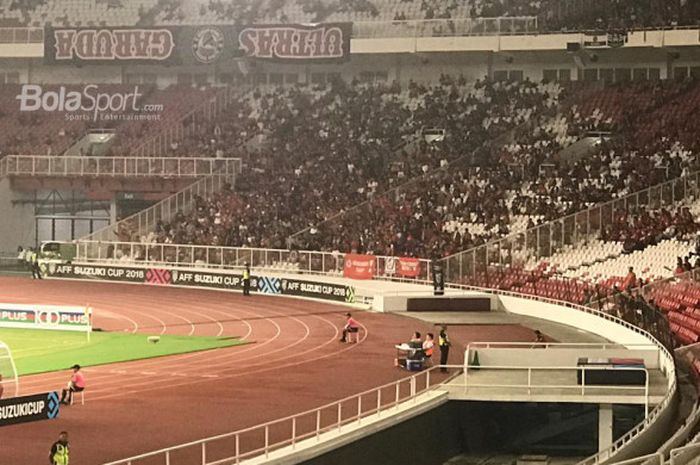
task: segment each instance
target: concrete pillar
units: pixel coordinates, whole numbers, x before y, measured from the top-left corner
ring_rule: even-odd
[[[110,201],[109,223],[110,224],[115,224],[117,221],[117,193],[113,191]]]
[[[613,441],[613,409],[611,404],[599,404],[599,417],[598,424],[599,434],[598,432],[599,451],[603,451],[612,445]]]

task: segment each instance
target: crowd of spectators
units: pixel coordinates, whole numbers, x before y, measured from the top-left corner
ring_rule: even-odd
[[[76,143],[91,129],[110,129],[115,131],[117,135],[107,154],[113,156],[138,156],[137,148],[149,141],[149,137],[179,121],[189,113],[214,97],[217,90],[207,86],[194,86],[172,85],[164,89],[159,89],[152,85],[138,85],[140,97],[137,106],[154,108],[149,114],[132,112],[130,108],[123,112],[116,113],[106,112],[105,116],[148,116],[149,120],[135,119],[123,121],[116,119],[103,119],[85,111],[71,112],[59,109],[52,111],[20,111],[17,96],[21,94],[21,85],[17,84],[0,85],[0,157],[7,154],[60,156],[69,148]],[[110,94],[134,92],[135,85],[121,84],[101,84],[98,91]],[[43,85],[44,92],[60,92],[62,87],[67,92],[83,92],[85,86],[80,84],[64,85]],[[189,151],[188,156],[198,152]],[[89,149],[80,153],[89,154]]]
[[[700,17],[700,2],[696,0],[620,0],[613,2],[605,0],[433,0],[271,0],[264,1],[254,0],[238,2],[234,5],[218,0],[203,0],[198,3],[179,0],[170,0],[160,17],[163,21],[198,22],[203,18],[216,22],[238,23],[255,22],[261,23],[278,22],[368,21],[453,19],[511,17],[538,17],[541,30],[581,30],[620,31],[644,27],[658,27],[697,24]]]
[[[445,255],[475,246],[517,230],[582,210],[595,204],[638,191],[644,188],[697,170],[696,150],[686,113],[678,110],[679,101],[698,101],[696,85],[670,85],[663,91],[668,103],[655,110],[644,102],[645,110],[668,124],[667,137],[651,143],[637,135],[646,132],[647,124],[646,116],[638,126],[620,115],[620,121],[630,125],[617,136],[600,144],[595,152],[576,160],[557,160],[555,156],[561,147],[549,133],[538,135],[539,129],[523,131],[523,138],[496,150],[489,164],[473,164],[467,168],[444,170],[413,183],[394,195],[375,198],[366,206],[348,212],[339,218],[319,226],[317,234],[306,234],[305,239],[309,247],[345,251],[356,250],[379,254],[400,254],[430,257]],[[640,116],[637,99],[630,99],[625,105]],[[573,118],[570,134],[575,134],[579,126]],[[638,87],[640,95],[651,90]],[[514,146],[522,147],[517,151],[508,150]],[[578,108],[571,113],[581,115]]]
[[[208,145],[213,156],[221,148],[240,142],[241,130],[263,136],[261,152],[248,155],[245,175],[238,180],[235,193],[216,199],[201,200],[201,209],[186,220],[201,225],[205,220],[195,216],[206,212],[213,223],[215,215],[235,218],[236,231],[227,233],[222,246],[285,247],[287,236],[308,226],[313,226],[396,185],[444,166],[457,159],[473,159],[472,152],[491,139],[557,105],[561,90],[557,85],[522,82],[501,82],[481,81],[472,83],[443,76],[440,83],[430,87],[412,83],[402,90],[398,84],[372,85],[336,81],[326,87],[300,87],[254,92],[247,101],[247,107],[230,111],[237,116],[224,123],[218,121],[191,142],[201,147]],[[446,136],[432,147],[415,139],[423,128],[443,127]],[[194,243],[209,244],[212,236],[204,235]],[[395,151],[388,149],[397,145],[404,148]]]
[[[556,85],[484,81],[468,84],[464,79],[444,76],[433,87],[411,83],[403,90],[398,84],[372,85],[337,81],[327,86],[258,89],[245,95],[220,118],[171,150],[194,149],[210,156],[228,156],[232,147],[240,152],[246,139],[257,139],[261,145],[247,156],[245,174],[237,181],[236,190],[199,200],[192,214],[178,216],[172,223],[159,225],[155,241],[210,245],[281,248],[289,247],[288,237],[297,232],[293,246],[306,249],[428,257],[445,256],[675,177],[698,169],[686,107],[678,102],[700,102],[695,84],[644,84],[596,91],[624,95],[623,110],[616,108],[609,118],[600,108],[585,105],[593,99],[589,88],[564,90]],[[629,248],[640,247],[672,226],[684,228],[681,220],[643,216],[624,228],[622,221],[602,238],[626,241]],[[602,126],[621,132],[603,143],[592,153],[575,160],[559,160],[556,156],[563,146]],[[667,138],[651,143],[639,133],[648,133],[647,113],[668,124]],[[442,137],[426,138],[426,128],[441,128]],[[493,142],[510,130],[512,141],[504,145]],[[566,122],[552,132],[552,119]],[[645,233],[633,229],[643,224]]]
[[[619,211],[615,216],[613,223],[606,228],[602,235],[602,239],[608,241],[614,241],[623,243],[623,251],[628,253],[637,250],[642,250],[651,245],[657,243],[663,238],[669,238],[686,236],[697,231],[697,224],[688,207],[680,207],[674,212],[664,208],[657,210],[652,210],[645,208],[639,208],[628,211]]]
[[[227,24],[312,23],[328,21],[389,21],[394,20],[488,18],[503,17],[537,17],[539,30],[578,30],[621,31],[645,27],[662,27],[697,24],[700,19],[700,0],[551,0],[279,0],[244,0],[233,2],[218,0],[84,0],[80,3],[51,0],[0,0],[0,10],[7,25],[27,24],[40,26],[46,23],[69,25],[96,25],[100,24],[119,25],[148,25],[152,22],[159,25],[202,24]]]

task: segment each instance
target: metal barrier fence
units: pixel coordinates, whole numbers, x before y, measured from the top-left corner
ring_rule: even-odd
[[[668,462],[669,465],[700,465],[700,438],[696,437],[694,443],[671,450]]]
[[[346,254],[326,252],[278,249],[257,249],[249,248],[193,245],[107,241],[88,239],[81,239],[75,243],[76,247],[75,260],[83,262],[103,262],[107,260],[117,260],[119,264],[135,263],[162,266],[202,267],[224,269],[242,268],[246,262],[253,268],[296,273],[333,275],[342,276]],[[393,276],[396,269],[390,262],[397,260],[397,257],[375,256],[376,275],[380,277]],[[431,261],[426,259],[419,259],[418,276],[412,280],[420,283],[431,279]]]
[[[633,296],[627,294],[623,292],[615,292],[588,304],[591,308],[595,308],[615,315],[619,318],[639,327],[645,328],[649,332],[666,347],[669,351],[673,350],[674,344],[668,320],[664,313],[650,306],[646,301],[637,299]]]
[[[484,36],[512,35],[521,34],[530,34],[538,32],[538,18],[533,16],[525,17],[507,17],[413,20],[379,21],[363,21],[353,22],[353,39],[380,38],[398,38],[437,37]]]
[[[664,459],[663,454],[659,453],[654,453],[622,461],[616,462],[610,465],[664,465]]]
[[[14,28],[10,27],[0,28],[0,44],[40,44],[44,42],[44,28],[36,27],[18,27]]]
[[[469,365],[465,366],[462,382],[451,382],[449,388],[461,388],[465,394],[476,389],[483,391],[503,392],[506,388],[509,395],[525,392],[529,395],[575,395],[583,397],[587,395],[608,395],[613,392],[617,395],[638,395],[644,398],[645,417],[649,414],[650,376],[647,368],[625,367],[561,366],[540,366],[530,367],[481,364],[469,370]],[[644,372],[644,385],[640,386],[624,385],[601,385],[596,382],[590,383],[590,374],[601,371],[628,372]],[[571,382],[570,384],[554,383],[553,378],[557,372],[567,372],[580,373],[580,382]],[[484,374],[489,371],[504,373],[499,382],[480,382]],[[491,377],[485,381],[492,381]]]
[[[214,175],[232,176],[240,172],[241,159],[190,158],[192,157],[172,158],[100,157],[68,156],[14,155],[8,155],[0,160],[0,176],[74,176],[127,177],[147,177],[190,178]]]
[[[638,192],[594,206],[590,208],[505,237],[471,249],[452,255],[441,260],[447,281],[455,283],[467,283],[480,274],[485,274],[489,266],[520,266],[533,259],[539,260],[549,257],[568,246],[580,245],[591,239],[600,238],[608,228],[612,226],[616,213],[622,210],[629,211],[639,207],[655,209],[675,206],[679,201],[692,199],[698,197],[700,182],[700,171],[663,183]]]
[[[315,438],[320,442],[322,434],[335,431],[340,432],[350,423],[359,422],[371,415],[381,415],[392,409],[398,409],[402,403],[413,400],[437,386],[433,372],[440,366],[436,366],[414,375],[322,406],[308,411],[230,433],[212,437],[112,462],[105,465],[136,465],[154,463],[153,459],[161,459],[157,463],[172,465],[232,465],[254,457],[269,457],[271,453],[284,447],[294,447],[301,441]]]
[[[146,235],[154,230],[158,221],[169,221],[178,211],[186,214],[193,208],[198,197],[207,197],[220,191],[226,186],[233,186],[236,177],[216,174],[202,178],[186,188],[180,191],[148,208],[86,236],[84,240],[90,241],[109,242],[120,236],[139,237]]]

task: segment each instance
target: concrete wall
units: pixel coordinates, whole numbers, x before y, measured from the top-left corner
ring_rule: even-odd
[[[551,437],[564,441],[572,447],[579,456],[594,453],[597,445],[596,405],[567,404],[503,403],[452,401],[424,414],[310,460],[289,463],[302,463],[306,465],[406,465],[410,464],[441,465],[453,456],[462,453],[492,455],[499,451],[510,454],[513,441],[524,440],[517,448],[525,453],[542,452],[541,448],[552,442]],[[568,427],[558,418],[587,418],[592,421],[582,421],[575,427]],[[536,444],[528,443],[527,439],[536,437],[538,432],[541,439],[530,439]],[[564,426],[557,432],[556,424]]]
[[[64,65],[45,65],[40,58],[0,58],[0,68],[7,73],[17,73],[20,83],[134,83],[155,82],[160,88],[177,83],[181,77],[189,77],[192,81],[219,84],[223,82],[248,83],[302,83],[323,82],[337,74],[349,79],[409,82],[435,82],[441,74],[463,75],[469,82],[502,72],[509,76],[516,72],[533,81],[542,80],[545,70],[568,71],[571,80],[582,79],[584,70],[597,69],[658,69],[661,80],[672,76],[674,67],[700,68],[700,46],[679,47],[675,49],[646,47],[626,47],[622,49],[593,48],[574,53],[567,53],[564,48],[519,48],[507,45],[513,41],[529,41],[546,43],[556,39],[557,35],[543,35],[524,38],[511,37],[453,38],[426,38],[426,47],[416,49],[415,43],[408,47],[395,45],[415,39],[385,39],[378,44],[374,39],[370,45],[371,52],[353,54],[346,63],[318,64],[293,64],[257,62],[242,64],[231,62],[211,66],[105,65],[76,67]],[[455,46],[462,41],[484,40],[493,46],[489,48]],[[452,41],[445,46],[443,40]]]
[[[655,347],[651,347],[647,350],[633,349],[599,349],[582,347],[576,348],[561,348],[555,347],[548,349],[519,347],[515,348],[482,348],[477,346],[470,348],[467,360],[471,360],[474,351],[478,351],[480,364],[484,366],[560,367],[566,367],[570,368],[576,366],[578,358],[639,358],[644,360],[646,369],[659,369],[659,350]]]
[[[22,200],[32,200],[33,196],[30,194],[12,190],[9,178],[0,178],[0,252],[15,254],[18,246],[34,246],[35,242],[35,225],[34,206],[30,203],[13,205],[13,201]]]
[[[622,326],[612,320],[605,320],[594,314],[574,310],[570,308],[540,301],[508,296],[500,296],[501,304],[506,311],[513,313],[555,322],[578,328],[583,331],[596,334],[610,341],[632,348],[636,345],[651,343],[644,334]]]
[[[557,322],[579,328],[584,331],[595,333],[611,341],[634,348],[634,345],[646,344],[650,342],[644,334],[625,327],[612,321],[605,320],[598,316],[569,308],[543,302],[508,296],[501,296],[501,302],[504,308],[511,312],[533,317]],[[615,451],[612,457],[602,457],[600,463],[604,464],[617,462],[653,452],[662,445],[665,439],[670,433],[670,429],[673,425],[678,395],[675,389],[669,404],[662,410],[658,412],[652,423],[646,426],[645,431],[619,449]],[[667,376],[671,371],[675,371],[674,362],[665,356],[659,356],[659,367]],[[674,375],[669,378],[669,382],[673,382]]]
[[[377,311],[386,312],[400,312],[407,311],[407,304],[409,299],[422,297],[425,298],[429,297],[438,300],[442,297],[433,297],[431,289],[426,286],[426,292],[407,292],[403,293],[399,292],[395,294],[384,294],[383,291],[377,291],[373,296],[372,308]],[[491,294],[468,291],[457,291],[446,289],[446,295],[442,299],[448,299],[451,297],[461,296],[479,298],[487,298],[491,300],[491,311],[499,308],[498,296]]]

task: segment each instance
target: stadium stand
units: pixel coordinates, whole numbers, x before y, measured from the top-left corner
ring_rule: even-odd
[[[687,116],[697,102],[698,87],[691,83],[634,84],[596,89],[566,89],[551,84],[480,82],[470,84],[443,76],[441,83],[430,88],[412,83],[405,90],[397,86],[334,83],[325,87],[260,88],[248,92],[228,107],[224,114],[169,149],[172,155],[225,156],[244,153],[246,140],[264,138],[264,144],[247,154],[249,175],[240,183],[237,191],[212,199],[201,199],[196,214],[162,226],[157,239],[162,242],[179,238],[184,243],[211,244],[214,219],[237,227],[215,235],[220,245],[284,247],[288,236],[308,226],[301,247],[421,256],[444,256],[620,196],[697,169],[692,154],[692,121]],[[561,148],[602,127],[620,132],[592,154],[575,161],[555,159]],[[645,242],[669,226],[661,223],[644,238],[622,237],[624,217],[599,239],[621,243],[629,249],[635,240]],[[639,146],[662,120],[672,136],[656,146],[658,153],[640,152]],[[483,148],[483,142],[499,136],[520,125],[511,143]],[[424,128],[446,128],[444,139],[426,143]],[[384,191],[413,180],[407,187],[380,196]],[[354,128],[331,124],[335,121],[354,121]],[[646,112],[654,115],[650,122],[637,116]],[[316,154],[307,158],[300,147]],[[196,228],[210,231],[195,236]],[[289,142],[291,134],[299,145]],[[620,105],[603,105],[612,100]]]
[[[0,4],[0,15],[3,26],[15,26],[19,25],[36,26],[43,26],[47,24],[59,27],[72,26],[109,26],[136,25],[158,4],[158,0],[62,0],[58,1],[40,0],[3,0]]]
[[[602,0],[455,0],[447,2],[419,0],[355,0],[349,1],[327,0],[249,0],[233,3],[216,0],[185,1],[181,0],[56,0],[1,0],[0,7],[3,26],[43,26],[47,24],[58,26],[90,26],[206,24],[285,23],[314,23],[327,21],[378,22],[488,18],[537,18],[539,31],[556,31],[589,30],[616,31],[647,27],[674,27],[697,23],[700,16],[700,6],[696,0],[681,1],[649,0],[645,1],[623,0],[612,3]],[[438,35],[457,32],[458,23],[448,23],[446,27],[426,27],[424,33]],[[468,32],[482,34],[488,31],[488,26],[481,26]],[[512,32],[517,32],[519,27],[517,21],[508,26]]]
[[[10,154],[59,155],[84,136],[89,129],[114,129],[117,136],[108,154],[114,156],[142,156],[140,149],[153,135],[179,125],[193,130],[204,125],[206,118],[196,119],[197,111],[207,116],[206,112],[201,110],[219,104],[214,100],[231,89],[219,89],[208,86],[184,85],[172,85],[160,90],[153,85],[138,84],[138,92],[143,95],[136,105],[142,109],[135,113],[128,111],[129,115],[149,117],[153,119],[113,119],[92,118],[92,114],[82,113],[76,116],[60,109],[53,111],[20,111],[17,101],[21,86],[12,84],[0,85],[0,156]],[[97,92],[111,94],[120,93],[125,94],[134,92],[135,85],[121,84],[100,84],[98,90],[90,91],[94,96]],[[176,155],[197,157],[211,155],[205,150],[177,150],[179,145],[173,145],[163,150],[163,155]],[[65,94],[72,91],[83,92],[86,87],[77,84],[61,86],[53,85],[42,85],[43,92],[60,92],[61,87],[65,88]],[[173,144],[181,142],[185,136],[185,130],[180,130],[177,138],[171,138]],[[190,130],[187,137],[193,137]],[[87,115],[87,120],[82,118]]]
[[[553,84],[479,82],[475,84],[453,83],[445,76],[443,84],[430,88],[412,84],[406,91],[394,86],[335,83],[324,88],[312,87],[274,90],[270,93],[254,92],[248,103],[259,134],[266,136],[268,146],[262,153],[249,156],[249,176],[242,180],[225,216],[236,218],[241,223],[239,233],[234,233],[224,242],[228,245],[251,245],[284,246],[286,238],[293,232],[324,219],[391,187],[390,172],[400,182],[437,168],[469,151],[474,145],[532,118],[537,114],[557,103],[560,88]],[[441,124],[454,129],[441,144],[444,148],[437,153],[416,141],[416,131]],[[231,147],[226,134],[239,138],[241,132],[213,124],[212,138],[221,137],[222,144]],[[387,151],[387,147],[408,143],[423,150]],[[250,121],[241,118],[244,132],[251,127]],[[279,226],[273,230],[261,226],[271,222]],[[471,127],[472,131],[459,131],[459,127]],[[444,100],[452,100],[446,108]],[[370,156],[359,157],[362,152]],[[297,144],[290,142],[291,135]]]
[[[20,93],[20,85],[0,85],[0,156],[10,154],[60,155],[71,145],[84,135],[87,129],[94,125],[81,119],[72,119],[66,118],[67,112],[59,110],[48,112],[20,112],[17,97]],[[109,84],[100,86],[105,92],[118,92],[126,90],[127,86]],[[82,91],[84,86],[76,85],[63,86],[67,92],[76,91]],[[47,91],[58,91],[58,86],[46,86]]]
[[[375,197],[370,203],[318,227],[320,234],[306,234],[311,245],[328,249],[340,247],[341,252],[358,248],[368,252],[381,253],[392,247],[396,253],[426,256],[438,256],[457,252],[514,231],[581,210],[591,205],[633,192],[692,171],[696,165],[690,150],[679,139],[695,147],[686,134],[691,134],[686,113],[674,110],[679,100],[697,101],[695,86],[671,84],[668,88],[656,91],[672,101],[652,113],[670,127],[669,136],[653,144],[638,134],[646,134],[650,131],[645,119],[638,124],[628,121],[618,137],[601,143],[597,152],[574,161],[554,160],[561,146],[551,141],[551,135],[539,128],[525,127],[521,133],[523,144],[517,139],[500,151],[497,165],[476,168],[472,165],[458,170],[444,170],[416,182],[396,195]],[[631,98],[629,94],[623,107],[628,119],[654,108],[643,98]],[[599,116],[603,110],[590,105],[588,116],[577,108],[572,112],[578,117],[572,126],[577,127],[591,115]],[[388,234],[399,215],[414,217],[415,222],[404,222],[403,230]],[[418,251],[414,244],[398,245],[396,233],[403,237],[419,238]],[[621,120],[620,110],[616,110],[617,117],[604,118],[611,123]],[[376,225],[370,231],[356,230],[366,224]],[[636,89],[640,96],[648,93],[642,85]],[[655,127],[659,121],[655,119],[648,124]],[[441,186],[440,193],[430,186]],[[322,236],[326,242],[317,241]]]
[[[307,0],[285,1],[279,0],[239,2],[235,6],[221,1],[209,1],[187,2],[176,0],[168,4],[157,16],[156,22],[162,24],[214,24],[257,20],[262,23],[312,23],[326,21],[390,21],[514,17],[538,17],[541,30],[616,30],[646,27],[675,26],[697,23],[700,11],[697,2],[652,0],[643,2],[628,0],[611,3],[602,0],[590,1],[538,0],[454,0],[449,2],[408,0],[356,0],[350,1],[324,0],[311,1]]]

